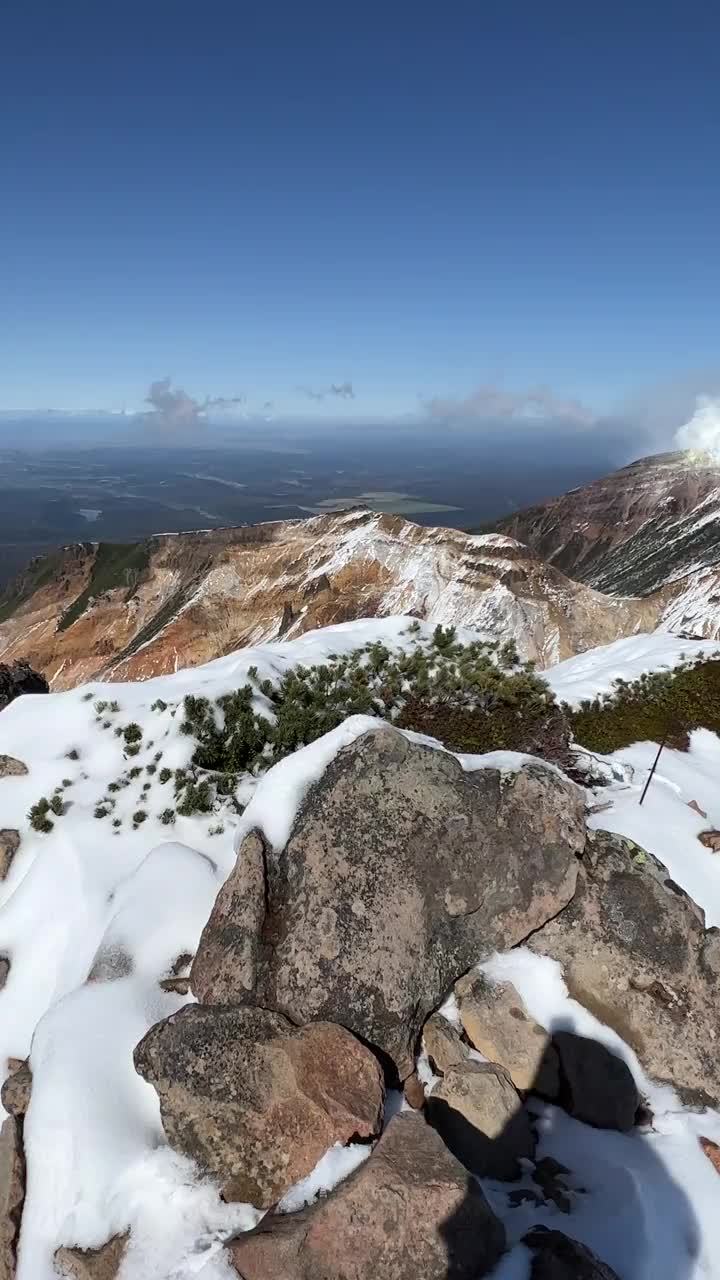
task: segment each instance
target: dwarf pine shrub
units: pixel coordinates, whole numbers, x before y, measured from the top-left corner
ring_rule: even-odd
[[[701,727],[720,734],[720,652],[708,660],[686,661],[673,670],[642,674],[636,681],[617,679],[611,692],[582,702],[579,708],[563,707],[578,742],[593,751],[609,753],[640,741],[660,741],[666,737],[669,745],[685,751],[689,745],[689,733]]]

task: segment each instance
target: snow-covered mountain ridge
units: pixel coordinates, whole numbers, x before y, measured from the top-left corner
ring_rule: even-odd
[[[720,466],[712,456],[689,451],[656,455],[641,459],[599,480],[499,521],[496,528],[530,546],[537,555],[578,581],[614,595],[650,595],[676,583],[677,595],[666,622],[673,628],[683,624],[691,631],[720,610]]]

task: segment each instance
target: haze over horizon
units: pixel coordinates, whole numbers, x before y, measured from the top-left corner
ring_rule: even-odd
[[[582,15],[571,5],[455,6],[451,16],[426,6],[368,4],[349,25],[329,2],[283,8],[280,15],[217,0],[199,10],[190,0],[64,5],[35,0],[3,13],[0,88],[8,121],[1,167],[9,197],[0,211],[4,285],[0,305],[5,357],[0,373],[0,409],[131,410],[185,431],[216,412],[229,421],[425,425],[485,431],[544,429],[550,439],[602,437],[616,461],[672,445],[676,432],[693,418],[696,396],[720,394],[715,303],[720,265],[720,180],[710,158],[720,96],[714,61],[720,15],[706,6],[664,7],[652,16],[615,4]]]

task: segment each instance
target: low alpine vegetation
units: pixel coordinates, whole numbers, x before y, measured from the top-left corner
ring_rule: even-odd
[[[520,663],[514,643],[459,643],[454,629],[437,626],[430,642],[420,638],[420,627],[409,629],[417,638],[408,652],[391,650],[377,641],[344,656],[332,656],[327,663],[292,668],[278,683],[260,679],[256,668],[249,669],[249,682],[213,702],[203,697],[186,696],[181,731],[197,740],[191,763],[206,781],[189,780],[176,772],[176,795],[184,792],[177,813],[208,812],[215,796],[233,793],[239,773],[257,774],[341,724],[349,716],[356,714],[376,715],[401,726],[427,732],[454,750],[480,752],[503,748],[523,749],[553,711],[558,715],[553,693],[529,663]]]
[[[591,750],[601,753],[609,753],[640,741],[667,741],[669,745],[681,750],[688,750],[690,732],[701,727],[720,734],[720,653],[709,660],[685,661],[673,670],[642,674],[636,681],[617,680],[612,692],[581,703],[579,708],[563,707],[577,741]]]

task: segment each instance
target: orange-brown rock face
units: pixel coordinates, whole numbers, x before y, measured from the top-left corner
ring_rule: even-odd
[[[351,512],[296,521],[156,537],[128,546],[88,544],[66,548],[51,559],[34,566],[0,606],[0,657],[4,662],[21,655],[46,674],[54,689],[69,688],[90,679],[137,680],[198,664],[250,644],[293,638],[310,629],[363,617],[410,613],[433,622],[472,628],[494,638],[515,639],[522,655],[545,667],[574,653],[656,625],[663,604],[657,600],[613,600],[572,581],[511,539],[498,534],[469,535],[457,530],[421,527],[396,516]]]

